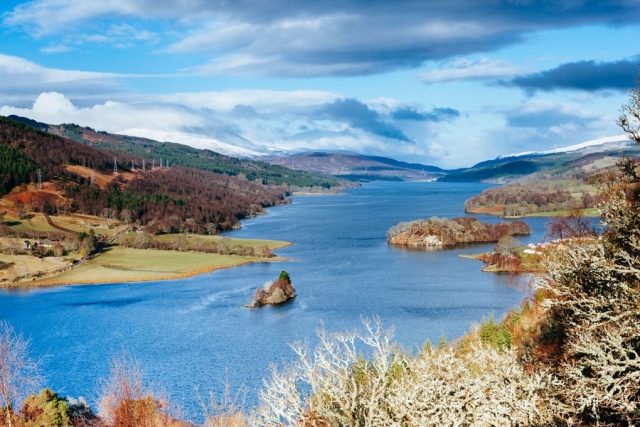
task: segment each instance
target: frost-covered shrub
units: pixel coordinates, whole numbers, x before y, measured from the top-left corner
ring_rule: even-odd
[[[548,371],[526,372],[513,349],[500,350],[477,341],[471,344],[463,351],[445,347],[436,349],[426,348],[417,357],[406,354],[393,345],[390,333],[382,330],[380,322],[365,322],[365,333],[355,332],[328,334],[322,329],[318,333],[320,344],[313,350],[302,344],[293,346],[299,360],[281,370],[274,369],[260,396],[260,408],[252,415],[251,424],[257,426],[358,426],[525,425],[545,424],[552,420],[556,404],[552,398],[558,383]],[[371,356],[366,359],[360,356],[361,344]]]

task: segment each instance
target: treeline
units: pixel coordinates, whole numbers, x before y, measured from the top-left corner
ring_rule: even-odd
[[[179,234],[168,240],[163,240],[153,239],[149,234],[143,233],[138,233],[133,236],[129,235],[125,235],[119,239],[119,245],[137,249],[152,249],[161,250],[190,251],[226,255],[249,256],[265,257],[266,258],[274,256],[267,245],[262,245],[254,247],[233,243],[231,239],[227,238],[223,238],[216,242],[197,239],[189,239],[183,234]]]
[[[466,201],[464,206],[465,212],[473,212],[480,208],[491,208],[497,206],[502,207],[504,216],[517,216],[535,212],[556,211],[570,210],[576,208],[593,208],[597,203],[597,199],[585,190],[577,200],[570,192],[563,188],[554,188],[544,183],[538,182],[534,184],[511,184],[487,189]]]
[[[387,233],[387,243],[398,245],[425,247],[432,246],[447,246],[462,243],[495,242],[508,235],[527,235],[531,233],[530,227],[524,221],[505,222],[494,224],[484,223],[473,217],[464,217],[449,219],[433,217],[428,220],[419,220],[407,223],[401,223],[390,228]]]

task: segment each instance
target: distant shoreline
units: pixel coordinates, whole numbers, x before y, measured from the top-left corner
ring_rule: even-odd
[[[534,217],[545,217],[568,216],[570,212],[565,210],[557,211],[538,211],[516,216],[506,216],[503,214],[504,210],[504,205],[496,205],[492,207],[481,207],[465,210],[465,213],[480,214],[484,214],[496,216],[506,219],[514,219]],[[596,209],[588,208],[590,209],[581,209],[585,217],[598,217],[599,215]]]

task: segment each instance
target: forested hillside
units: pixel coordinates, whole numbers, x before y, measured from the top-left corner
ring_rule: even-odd
[[[33,121],[22,117],[10,116],[10,119],[29,125],[53,134],[68,138],[86,145],[146,159],[147,166],[164,164],[184,166],[232,176],[238,176],[242,175],[251,181],[256,181],[263,184],[282,185],[297,187],[319,187],[327,189],[341,185],[339,180],[334,177],[290,169],[282,166],[270,164],[266,162],[234,158],[220,154],[211,150],[194,148],[183,144],[168,142],[161,142],[149,139],[124,135],[112,134],[73,124],[50,125]]]
[[[129,165],[142,165],[142,159],[132,155],[126,156],[84,145],[68,139],[46,133],[8,119],[0,117],[0,160],[4,170],[12,172],[2,175],[2,196],[16,185],[37,181],[36,170],[41,168],[43,181],[56,181],[64,201],[50,202],[51,198],[43,197],[44,190],[28,194],[16,200],[23,204],[26,199],[32,209],[48,213],[64,211],[83,213],[121,219],[144,226],[154,233],[185,231],[210,234],[237,226],[241,218],[263,212],[264,207],[286,202],[284,188],[266,186],[246,179],[179,166],[143,170]],[[100,186],[90,177],[97,175],[110,178]],[[114,173],[114,157],[118,157],[118,174]]]

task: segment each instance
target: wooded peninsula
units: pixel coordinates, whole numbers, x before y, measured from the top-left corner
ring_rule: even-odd
[[[390,228],[387,233],[387,242],[393,245],[419,247],[442,247],[465,243],[497,242],[503,236],[526,235],[531,233],[530,227],[523,221],[504,222],[497,224],[484,223],[473,217],[462,217],[449,219],[433,217],[427,220],[418,220],[407,223],[401,223]]]

